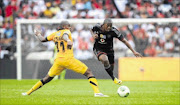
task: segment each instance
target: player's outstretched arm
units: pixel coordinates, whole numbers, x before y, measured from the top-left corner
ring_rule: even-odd
[[[35,34],[41,42],[47,42],[48,40],[41,35],[41,32],[35,29],[34,32]]]
[[[128,41],[127,41],[124,37],[121,41],[131,50],[136,57],[142,57],[142,55],[135,51],[131,46]]]

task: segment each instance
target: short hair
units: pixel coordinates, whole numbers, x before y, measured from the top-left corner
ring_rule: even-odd
[[[71,24],[67,21],[61,21],[59,28],[59,30],[65,29],[63,28],[65,25],[69,25]]]
[[[111,23],[112,25],[112,20],[110,18],[106,18],[103,23],[103,24],[107,24]]]

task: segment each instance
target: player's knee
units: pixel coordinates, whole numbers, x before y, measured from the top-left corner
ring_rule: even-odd
[[[99,58],[102,63],[105,64],[109,64],[108,58],[107,55],[101,55]]]
[[[51,81],[54,77],[51,77],[47,75],[47,76],[42,79],[41,81],[43,84],[43,85]]]
[[[88,68],[84,74],[87,78],[88,77],[93,76],[92,71],[89,69]]]

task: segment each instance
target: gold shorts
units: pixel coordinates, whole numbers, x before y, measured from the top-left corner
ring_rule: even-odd
[[[85,64],[78,60],[73,57],[69,58],[68,58],[60,57],[62,58],[57,58],[54,62],[54,63],[50,69],[48,73],[48,74],[50,77],[54,77],[56,75],[60,75],[61,72],[65,69],[69,69],[73,71],[78,73],[83,74],[87,71],[88,68]]]

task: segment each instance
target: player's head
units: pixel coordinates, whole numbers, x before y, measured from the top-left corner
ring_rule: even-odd
[[[112,27],[112,20],[109,18],[108,18],[104,20],[103,25],[103,31],[110,31],[110,30]]]
[[[71,29],[71,27],[68,21],[61,21],[59,28],[59,30],[66,29]]]

